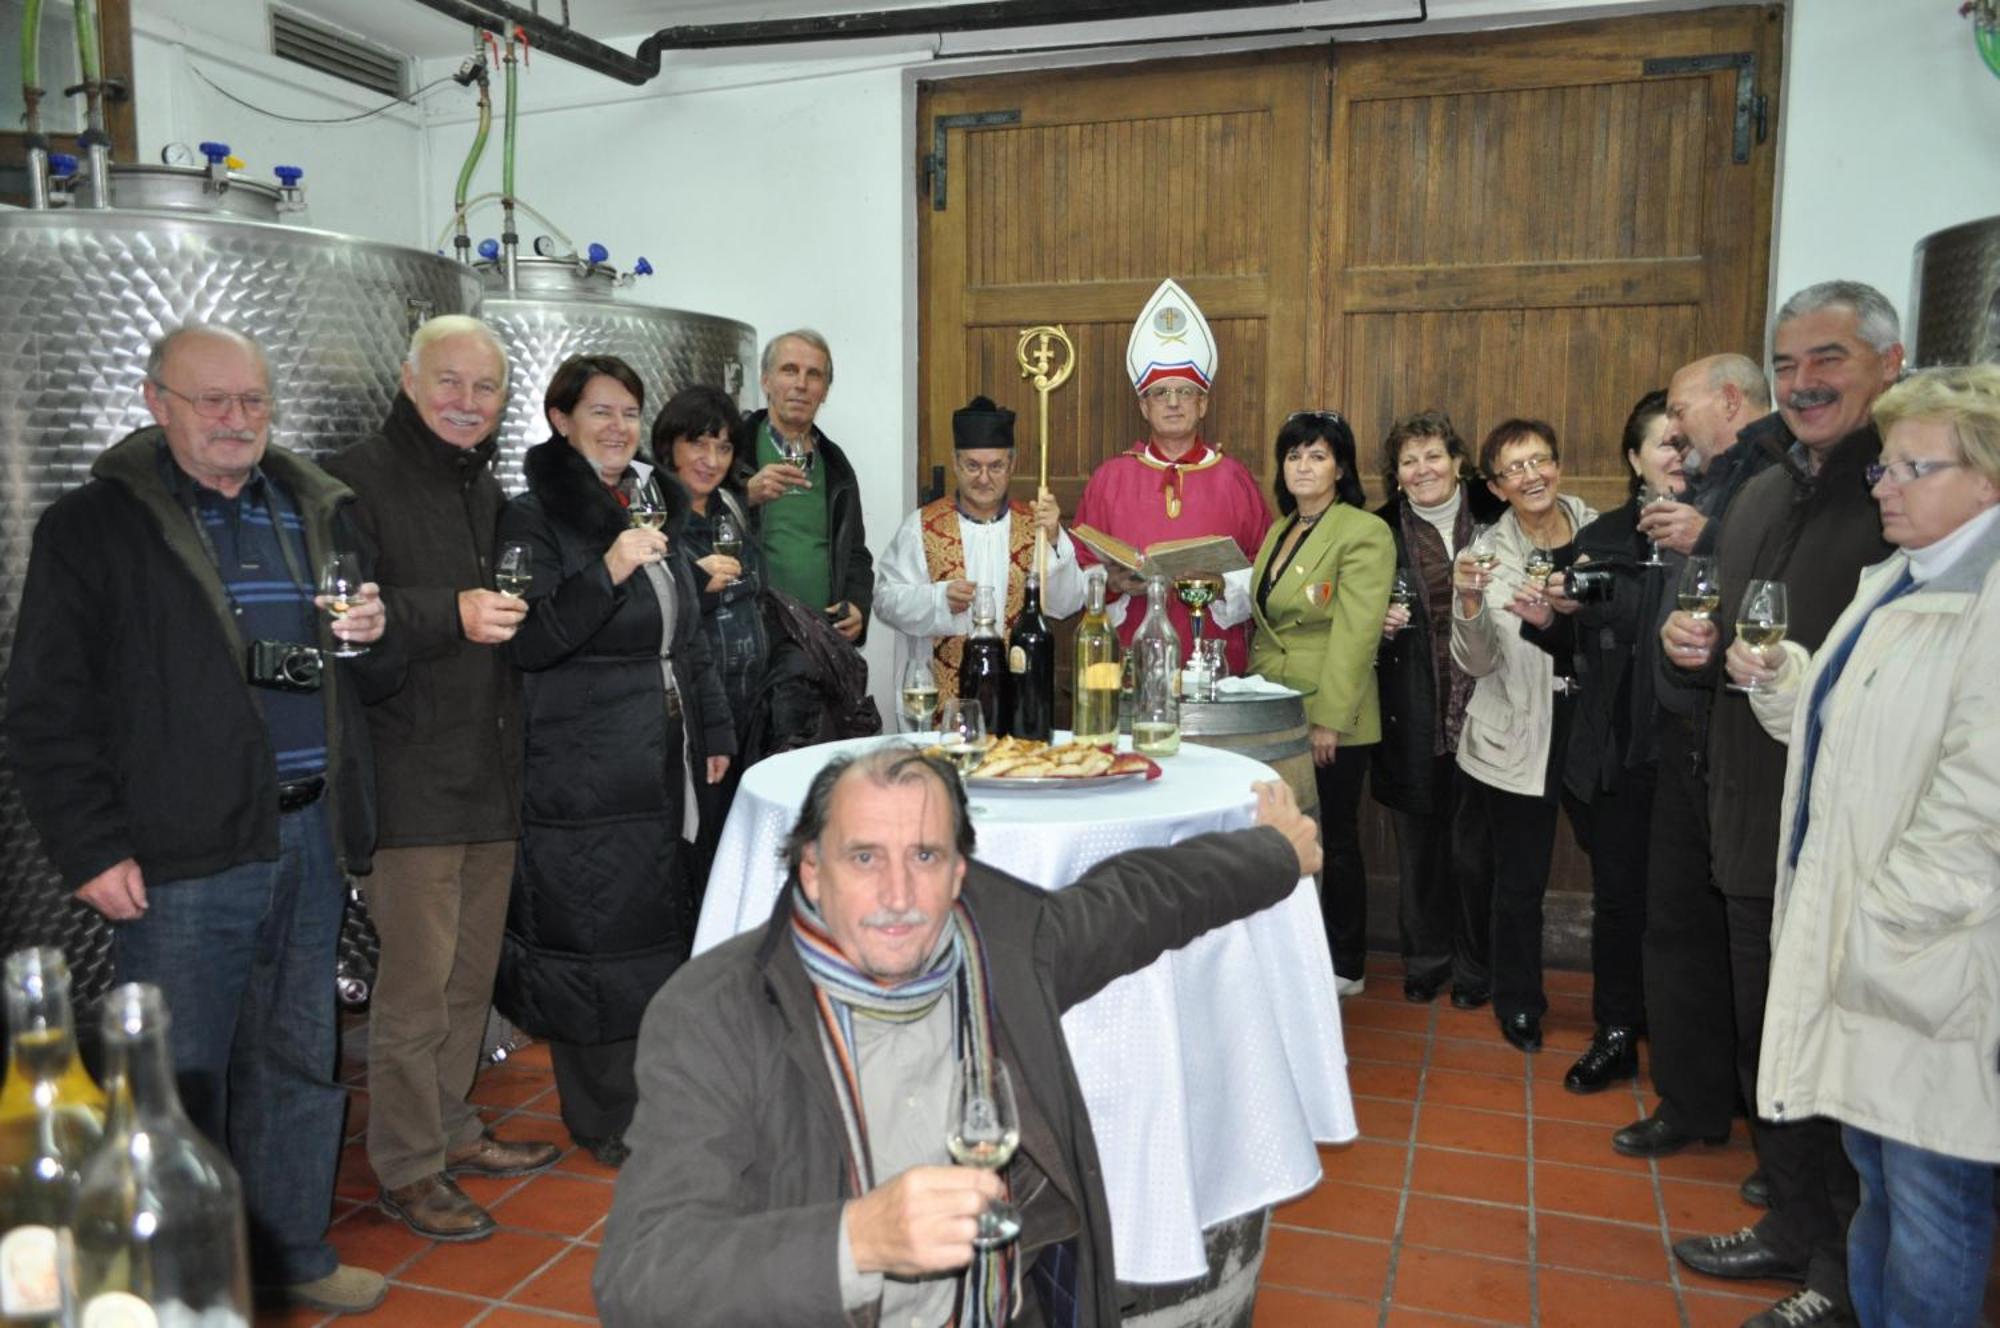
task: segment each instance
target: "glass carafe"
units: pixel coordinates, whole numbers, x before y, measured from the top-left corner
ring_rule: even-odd
[[[1131,727],[1134,749],[1146,755],[1158,757],[1174,755],[1180,744],[1180,641],[1167,612],[1168,583],[1164,577],[1153,577],[1149,583],[1147,614],[1132,642],[1135,691]]]

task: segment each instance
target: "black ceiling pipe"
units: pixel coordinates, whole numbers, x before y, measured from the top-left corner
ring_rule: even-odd
[[[1281,7],[1268,0],[979,0],[975,3],[726,24],[676,26],[655,31],[632,56],[505,0],[415,0],[451,18],[501,34],[518,25],[536,49],[631,85],[645,84],[658,74],[662,50],[708,49],[1022,27],[1067,23],[1124,21],[1195,13]],[[1300,30],[1328,30],[1345,27],[1422,22],[1427,15],[1427,0],[1420,0],[1416,17],[1349,24],[1302,24]]]

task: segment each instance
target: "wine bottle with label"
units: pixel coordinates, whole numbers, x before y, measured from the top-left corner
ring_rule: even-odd
[[[1091,568],[1086,577],[1086,607],[1074,637],[1074,700],[1072,726],[1075,741],[1115,745],[1118,734],[1118,717],[1122,676],[1117,639],[1106,614],[1106,577],[1101,568]]]
[[[5,967],[6,1020],[12,1035],[5,1084],[0,1090],[0,1321],[10,1325],[73,1325],[76,1321],[72,1228],[85,1160],[98,1143],[103,1130],[105,1099],[78,1056],[70,999],[70,978],[63,955],[53,948],[28,948],[9,955]]]
[[[1054,726],[1055,694],[1055,641],[1041,607],[1039,578],[1032,569],[1026,574],[1023,605],[1010,634],[1008,655],[1009,679],[1010,733],[1018,738],[1050,741]]]
[[[1008,680],[1007,647],[999,632],[994,593],[991,587],[979,586],[976,592],[972,632],[966,641],[960,668],[959,695],[962,699],[977,699],[983,713],[988,735],[995,737],[1006,734],[1009,715],[1007,703]]]
[[[228,1157],[195,1129],[181,1107],[171,1065],[166,1004],[157,986],[134,983],[115,988],[105,1000],[102,1025],[109,1104],[104,1142],[86,1165],[76,1211],[75,1234],[80,1323],[159,1326],[198,1324],[203,1328],[249,1328],[252,1314],[244,1211],[240,1183]]]
[[[1180,745],[1180,639],[1167,611],[1168,584],[1165,578],[1155,576],[1149,582],[1147,614],[1130,646],[1134,661],[1135,692],[1131,728],[1134,749],[1151,757],[1175,755]]]

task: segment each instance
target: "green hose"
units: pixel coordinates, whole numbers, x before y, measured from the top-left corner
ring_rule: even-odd
[[[506,58],[502,183],[503,201],[514,196],[514,178],[517,101],[517,69],[511,37]]]
[[[25,0],[23,23],[20,38],[20,63],[24,87],[31,90],[28,111],[31,117],[38,117],[38,96],[40,92],[39,63],[39,36],[42,0]],[[30,132],[37,130],[39,125],[30,125]]]
[[[97,25],[95,0],[78,0],[75,6],[74,15],[82,78],[84,84],[93,84],[99,81],[101,74],[101,49]]]
[[[458,177],[454,199],[455,213],[463,227],[468,195],[471,182],[488,140],[492,116],[489,89],[482,77],[479,102],[478,127],[468,156]]]

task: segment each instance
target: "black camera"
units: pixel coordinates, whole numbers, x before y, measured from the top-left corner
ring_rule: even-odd
[[[324,662],[321,651],[315,647],[275,640],[254,640],[248,646],[248,677],[251,684],[277,690],[306,693],[317,691],[321,684]]]
[[[1617,569],[1609,565],[1574,565],[1565,571],[1563,589],[1565,596],[1578,604],[1598,604],[1610,602],[1613,598]]]

